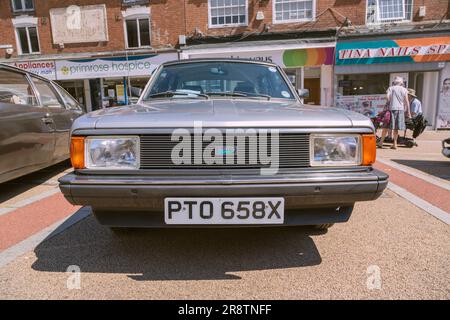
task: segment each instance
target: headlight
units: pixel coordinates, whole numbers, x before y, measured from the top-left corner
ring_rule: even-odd
[[[361,148],[360,135],[317,135],[313,134],[311,137],[311,166],[332,166],[361,165]]]
[[[85,167],[89,169],[138,169],[140,165],[139,137],[135,136],[121,136],[119,137],[87,137],[85,140]]]

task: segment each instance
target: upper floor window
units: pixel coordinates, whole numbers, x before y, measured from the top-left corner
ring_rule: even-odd
[[[408,21],[412,21],[412,16],[413,0],[367,0],[367,20],[366,18],[368,24],[385,23]]]
[[[12,19],[13,27],[14,25],[18,52],[20,54],[27,54],[40,53],[40,49],[37,24],[38,26],[38,18],[24,15]]]
[[[19,54],[26,54],[39,53],[40,49],[37,31],[37,26],[25,26],[23,27],[17,27],[16,30],[17,37],[19,48]]]
[[[126,47],[131,49],[145,47],[150,47],[151,43],[150,16],[150,7],[146,6],[132,6],[121,12],[124,21],[124,25],[125,39]]]
[[[123,5],[133,5],[142,4],[146,4],[150,1],[148,0],[122,0]]]
[[[135,48],[146,47],[150,46],[150,27],[149,18],[135,18],[131,19],[127,19],[125,22],[126,30],[127,48]]]
[[[314,20],[315,16],[315,0],[273,0],[273,13],[274,11],[273,22],[276,23],[287,23],[303,21],[309,21]]]
[[[34,9],[34,5],[33,0],[12,0],[12,7],[14,12],[33,11]]]
[[[209,0],[209,27],[243,26],[248,24],[248,15],[247,0]]]

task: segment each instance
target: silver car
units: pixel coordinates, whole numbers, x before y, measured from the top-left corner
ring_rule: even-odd
[[[67,200],[73,204],[90,206],[99,222],[112,228],[123,227],[217,227],[312,225],[325,230],[335,223],[346,222],[350,216],[355,202],[376,200],[386,187],[389,176],[371,167],[375,160],[376,142],[372,121],[362,115],[341,109],[302,105],[300,93],[295,91],[282,69],[273,64],[229,59],[179,60],[163,64],[152,76],[137,105],[92,112],[76,120],[71,131],[73,172],[60,179],[60,187]]]

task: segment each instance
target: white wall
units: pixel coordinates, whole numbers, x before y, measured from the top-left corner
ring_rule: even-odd
[[[425,117],[431,125],[435,128],[436,123],[436,116],[438,101],[439,72],[424,72],[423,91],[423,100],[422,102],[424,114]]]

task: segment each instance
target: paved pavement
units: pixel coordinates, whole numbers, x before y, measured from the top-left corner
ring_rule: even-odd
[[[349,222],[335,226],[326,233],[319,233],[309,228],[226,229],[208,230],[177,229],[167,230],[140,230],[126,233],[119,237],[97,223],[87,208],[74,207],[66,203],[56,188],[56,177],[71,169],[63,164],[0,186],[0,298],[51,299],[319,299],[385,299],[415,298],[422,299],[450,299],[450,276],[448,269],[450,258],[450,228],[447,222],[450,216],[450,161],[440,154],[440,140],[450,135],[448,132],[427,132],[418,139],[419,147],[411,149],[401,148],[397,150],[381,149],[376,166],[392,175],[390,187],[377,201],[357,204]],[[81,270],[80,283],[72,270]]]

